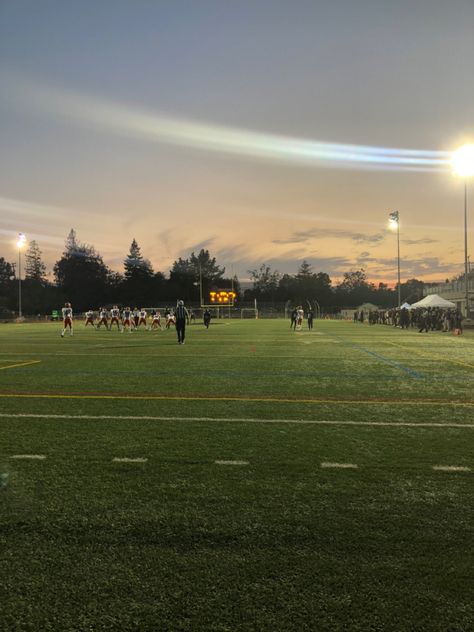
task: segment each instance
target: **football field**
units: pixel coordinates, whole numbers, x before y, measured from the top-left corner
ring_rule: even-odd
[[[215,321],[207,331],[200,323],[187,328],[186,345],[177,345],[175,331],[121,333],[94,330],[77,323],[74,337],[59,338],[60,324],[0,325],[0,631],[10,630],[243,631],[333,630],[464,631],[474,630],[474,334],[459,336],[437,332],[424,333],[337,321],[315,321],[314,331],[291,332],[285,320]]]

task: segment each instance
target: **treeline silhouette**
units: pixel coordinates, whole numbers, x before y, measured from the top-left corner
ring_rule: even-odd
[[[397,301],[397,288],[390,288],[384,283],[372,284],[363,269],[345,272],[342,281],[335,286],[326,272],[314,272],[310,263],[303,261],[295,275],[281,274],[266,263],[248,272],[253,286],[242,291],[238,278],[225,276],[225,267],[219,265],[206,248],[197,253],[191,252],[188,258],[175,260],[168,274],[154,270],[149,260],[144,257],[138,244],[134,238],[124,260],[122,273],[111,270],[93,246],[79,242],[75,231],[71,229],[61,256],[54,266],[54,282],[48,282],[40,248],[35,241],[31,241],[24,257],[24,272],[22,280],[22,305],[24,314],[46,314],[61,306],[66,300],[72,302],[75,312],[112,304],[136,306],[153,306],[174,303],[177,298],[182,298],[189,304],[199,304],[201,288],[205,301],[211,290],[235,288],[239,305],[255,300],[272,304],[317,304],[323,313],[334,313],[345,307],[354,307],[368,301],[382,307],[394,307]],[[0,317],[12,316],[18,309],[18,273],[16,265],[0,256]],[[423,282],[414,278],[401,285],[402,299],[412,303],[422,297]]]

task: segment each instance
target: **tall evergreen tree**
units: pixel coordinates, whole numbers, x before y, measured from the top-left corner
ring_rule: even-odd
[[[217,265],[216,258],[210,256],[209,250],[201,249],[197,256],[193,251],[190,256],[189,261],[194,271],[195,277],[197,281],[200,277],[208,284],[216,284],[221,280],[225,272],[225,267],[221,267]]]
[[[92,307],[96,307],[103,302],[107,292],[107,285],[110,272],[100,254],[96,252],[93,246],[80,243],[75,232],[72,228],[66,240],[65,249],[61,258],[54,267],[55,280],[65,299],[72,301],[74,309],[83,310]]]
[[[137,241],[133,238],[129,252],[124,261],[123,299],[130,303],[137,306],[152,305],[155,301],[155,282],[153,269],[149,260],[144,258]]]
[[[132,241],[129,252],[124,261],[125,274],[124,275],[127,281],[134,279],[141,279],[153,276],[153,270],[150,261],[144,258],[139,247],[135,237]]]
[[[32,240],[26,253],[25,254],[25,279],[42,283],[46,282],[46,267],[42,260],[42,254],[36,241]]]

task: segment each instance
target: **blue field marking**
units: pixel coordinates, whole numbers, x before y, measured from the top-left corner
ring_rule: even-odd
[[[262,372],[257,369],[253,372],[245,371],[223,370],[205,370],[205,376],[213,377],[211,379],[226,378],[230,376],[239,377],[251,377],[252,379],[273,377],[304,378],[312,377],[323,378],[337,378],[354,379],[360,382],[361,378],[353,373],[331,372],[321,372],[317,370],[311,370],[311,373],[307,372],[284,371]],[[104,375],[104,371],[94,369],[88,370],[62,369],[52,369],[48,367],[34,369],[19,367],[17,371],[34,373],[37,375],[39,371],[49,374],[55,374],[79,376],[99,376]],[[405,379],[403,375],[398,376],[390,375],[380,375],[375,373],[373,374],[365,374],[363,380],[364,382],[372,380],[379,381],[390,381],[396,379]],[[134,370],[133,373],[142,376],[170,376],[170,371],[153,369],[147,370]],[[202,375],[204,371],[192,370],[185,370],[177,368],[172,371],[173,375],[190,376]],[[130,376],[130,370],[107,370],[107,375],[126,375]],[[464,378],[448,378],[442,377],[443,381],[462,381],[464,384]]]
[[[347,345],[353,348],[363,352],[376,358],[380,360],[386,364],[393,366],[407,374],[416,379],[422,379],[424,376],[420,373],[396,361],[381,355],[377,353],[350,341],[342,339],[343,338],[333,334],[327,334],[332,337],[342,341]]]

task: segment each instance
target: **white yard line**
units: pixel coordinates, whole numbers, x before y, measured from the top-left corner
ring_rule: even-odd
[[[148,461],[148,459],[146,458],[139,457],[135,458],[121,457],[115,457],[111,460],[114,462],[129,463],[144,463]]]
[[[433,466],[433,470],[437,471],[454,472],[470,472],[471,468],[464,466],[458,466],[440,465],[436,465],[438,466]]]
[[[329,468],[350,469],[357,469],[358,465],[350,463],[342,463],[326,462],[322,462],[321,464],[321,468]]]
[[[249,465],[249,461],[235,460],[217,460],[216,459],[215,464],[222,465],[240,465],[238,466],[245,465]]]
[[[0,413],[0,418],[9,418],[13,419],[22,418],[45,419],[86,420],[124,420],[139,421],[143,420],[156,421],[221,422],[276,424],[320,425],[333,426],[364,426],[430,428],[463,428],[474,429],[474,423],[437,422],[410,422],[370,421],[328,420],[257,418],[207,417],[183,416],[123,415],[79,415],[57,414],[23,413]]]
[[[36,460],[45,460],[46,456],[45,455],[35,454],[19,454],[17,455],[13,455],[9,458],[15,459]]]

